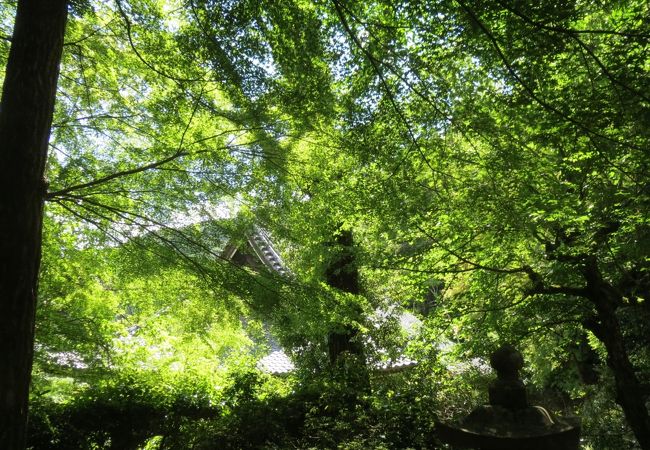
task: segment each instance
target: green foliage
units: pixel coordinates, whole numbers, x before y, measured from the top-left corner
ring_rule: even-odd
[[[203,380],[186,376],[169,383],[153,372],[114,373],[110,380],[86,387],[63,405],[43,396],[33,399],[29,449],[82,449],[99,448],[134,449],[149,445],[162,449],[203,448],[243,449],[270,448],[430,448],[435,445],[432,410],[435,404],[409,376],[376,380],[377,388],[372,395],[363,398],[358,402],[349,402],[352,397],[348,386],[325,376],[306,384],[290,380],[273,379],[260,373],[243,370],[233,372],[223,379],[223,388],[217,391]]]
[[[185,376],[171,384],[152,373],[113,373],[111,379],[85,388],[77,395],[63,404],[54,402],[46,397],[33,401],[30,438],[30,446],[35,449],[43,448],[77,449],[92,448],[137,449],[151,436],[162,435],[173,440],[184,422],[219,415],[219,409],[215,405],[214,389],[203,380]]]
[[[620,407],[612,399],[613,390],[611,377],[607,377],[605,389],[590,389],[580,410],[580,415],[584,429],[583,435],[587,446],[594,449],[619,448],[637,448],[636,442],[625,423],[624,415]]]
[[[525,379],[557,412],[583,414],[585,435],[594,449],[632,445],[610,378],[618,375],[605,365],[614,348],[601,326],[614,322],[633,376],[646,383],[650,378],[649,334],[650,276],[648,158],[650,112],[648,3],[640,1],[513,4],[500,1],[283,1],[141,0],[108,2],[72,1],[47,170],[48,185],[33,378],[34,446],[67,448],[120,447],[197,448],[296,447],[390,448],[430,446],[432,417],[455,419],[480,402],[487,375],[467,361],[481,361],[502,342],[516,342],[530,362]],[[330,332],[353,328],[371,363],[401,354],[406,340],[395,319],[400,306],[419,314],[424,323],[408,349],[421,364],[412,374],[374,381],[372,393],[353,396],[328,365],[326,337]],[[288,278],[235,266],[221,254],[228,240],[242,244],[253,225],[268,229],[292,272]],[[326,244],[341,225],[353,231],[363,295],[344,294],[322,283],[336,248]],[[291,352],[298,366],[295,382],[270,381],[252,369],[266,350],[268,329]],[[6,63],[14,2],[4,2],[0,14],[0,63]],[[611,315],[599,299],[610,299]],[[594,279],[603,289],[593,295]]]

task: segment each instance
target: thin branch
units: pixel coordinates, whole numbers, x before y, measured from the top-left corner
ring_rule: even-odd
[[[565,319],[561,319],[550,321],[546,321],[535,327],[528,330],[528,331],[519,337],[524,338],[533,335],[541,331],[545,334],[548,333],[549,329],[556,326],[568,324],[575,324],[582,325],[582,321],[577,318],[569,318]]]
[[[202,86],[198,97],[195,101],[193,107],[190,117],[182,133],[177,149],[177,153],[182,152],[183,144],[187,133],[190,127],[200,104],[200,100],[203,96],[204,86]]]
[[[98,222],[84,215],[79,213],[67,205],[64,198],[59,198],[59,199],[52,200],[61,207],[68,211],[75,217],[84,222],[90,223],[92,225],[112,240],[117,243],[121,243],[122,242],[118,237],[114,236],[108,228],[103,226]],[[106,220],[111,220],[103,216],[94,212],[92,213]],[[118,231],[122,236],[126,237],[125,234]],[[75,205],[79,206],[76,202]]]
[[[523,303],[529,299],[530,295],[525,295],[520,299],[508,304],[494,307],[490,308],[484,308],[471,310],[467,310],[463,311],[463,315],[471,314],[476,313],[485,313],[503,311],[517,306]]]
[[[482,264],[474,262],[464,257],[457,252],[446,246],[420,226],[416,225],[417,229],[428,237],[442,249],[462,262],[467,264],[477,269],[483,270],[495,273],[507,274],[528,273],[529,267],[521,267],[508,269],[504,269],[482,265]]]
[[[535,294],[550,295],[563,295],[581,297],[585,298],[588,297],[588,291],[586,287],[558,286],[553,286],[545,284],[541,275],[533,270],[531,266],[526,266],[524,270],[533,286],[527,291],[531,295]]]
[[[187,235],[183,231],[146,216],[102,203],[98,201],[84,196],[80,196],[72,194],[66,194],[64,198],[68,198],[75,201],[75,204],[88,210],[110,222],[115,221],[105,216],[101,215],[83,203],[87,203],[106,210],[125,220],[127,223],[141,227],[145,229],[154,237],[167,245],[182,256],[187,262],[205,275],[207,270],[179,248],[177,243],[163,236],[155,230],[150,229],[151,225],[156,226],[177,236],[187,243],[205,252],[209,255],[215,258],[223,261],[245,273],[250,275],[243,267],[239,266],[232,261],[200,242]],[[253,282],[266,289],[278,294],[278,292],[268,286],[253,278]],[[278,278],[269,273],[262,272],[260,273],[264,278],[276,280]],[[288,282],[289,280],[282,278],[283,281]]]
[[[369,269],[378,270],[387,270],[400,271],[423,274],[452,274],[465,273],[477,270],[480,270],[476,267],[457,269],[450,268],[448,269],[432,270],[418,269],[401,266],[374,265],[369,267]]]
[[[542,22],[536,21],[525,15],[515,8],[500,0],[496,0],[498,4],[505,9],[538,28],[559,33],[574,35],[579,34],[589,34],[610,35],[614,35],[629,38],[640,38],[650,40],[650,35],[644,33],[622,32],[611,30],[581,29],[567,28],[547,25]]]
[[[63,127],[72,122],[77,122],[95,120],[115,120],[123,122],[123,121],[141,116],[141,114],[113,115],[108,113],[103,113],[99,114],[93,114],[85,116],[80,117],[70,118],[60,122],[53,123],[51,128],[56,128]]]
[[[64,42],[63,46],[76,46],[81,43],[93,37],[99,33],[103,30],[103,27],[108,27],[115,20],[113,19],[111,20],[100,27],[95,28],[92,32],[82,37],[75,41],[65,42]]]
[[[413,145],[418,152],[428,168],[434,173],[442,175],[446,174],[434,168],[429,160],[422,150],[419,141],[414,132],[410,123],[399,106],[389,85],[379,66],[379,61],[363,46],[358,37],[351,28],[346,18],[341,5],[338,0],[332,0],[338,16],[346,32],[354,44],[366,57],[371,64],[375,73],[378,76],[391,105],[405,126]]]
[[[203,78],[185,78],[170,74],[162,71],[147,61],[138,50],[133,40],[132,33],[132,26],[129,18],[122,6],[122,0],[116,0],[118,12],[123,19],[125,23],[129,44],[138,59],[148,68],[157,74],[163,77],[180,83],[189,82],[191,83],[205,81]]]
[[[600,68],[602,72],[612,83],[617,85],[648,102],[650,102],[650,97],[624,83],[614,76],[595,53],[580,39],[576,36],[572,35],[571,36],[592,58]]]
[[[512,78],[522,87],[529,97],[545,109],[559,116],[589,134],[613,143],[637,150],[644,151],[645,149],[628,142],[623,142],[593,130],[582,122],[564,113],[556,107],[552,105],[538,95],[519,75],[504,53],[497,39],[472,9],[468,7],[464,1],[460,0],[456,0],[457,2],[470,17],[473,22],[478,26],[488,39],[494,48]]]
[[[501,1],[497,1],[501,6],[527,23],[539,28],[558,33],[566,34],[578,43],[578,45],[584,49],[600,68],[604,75],[614,84],[616,84],[650,103],[650,97],[639,91],[629,86],[621,81],[612,74],[600,59],[578,36],[577,30],[548,26],[532,19],[517,9],[505,4]],[[630,35],[614,32],[606,33],[603,29],[599,34],[611,34],[629,37]],[[645,39],[650,39],[650,35],[635,35],[635,37],[642,37]]]
[[[75,185],[56,191],[50,192],[46,195],[46,199],[50,200],[55,197],[63,196],[73,191],[92,187],[122,177],[135,174],[156,168],[189,154],[187,151],[176,151],[175,153],[167,157],[149,164],[122,171],[116,172],[106,176],[88,182]]]

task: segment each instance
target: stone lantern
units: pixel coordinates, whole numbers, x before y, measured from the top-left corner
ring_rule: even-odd
[[[578,423],[553,417],[543,406],[529,406],[524,384],[519,378],[518,372],[523,366],[523,356],[511,345],[504,345],[491,355],[490,362],[497,374],[497,378],[489,387],[489,404],[478,407],[456,425],[436,424],[440,440],[456,449],[505,450],[511,449],[524,450],[579,450],[580,427]]]

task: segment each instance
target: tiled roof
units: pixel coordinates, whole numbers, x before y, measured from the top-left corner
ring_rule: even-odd
[[[381,372],[395,372],[400,371],[407,368],[417,366],[417,361],[411,359],[404,356],[400,356],[397,360],[383,361],[376,364],[375,369]]]
[[[258,368],[263,371],[272,374],[277,374],[279,375],[289,373],[295,369],[293,362],[289,358],[283,350],[276,350],[271,353],[260,360],[257,365]]]
[[[296,367],[283,350],[276,350],[258,361],[257,368],[272,375],[283,375],[292,372]],[[417,361],[402,356],[395,360],[383,361],[373,365],[372,369],[382,372],[396,372],[417,365]]]
[[[284,276],[289,274],[288,273],[281,258],[274,248],[266,232],[256,227],[249,236],[248,241],[258,257],[264,264],[268,268],[272,271]]]

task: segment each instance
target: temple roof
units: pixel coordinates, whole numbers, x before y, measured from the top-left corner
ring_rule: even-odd
[[[230,243],[224,248],[222,256],[237,263],[255,268],[264,267],[268,270],[283,276],[289,276],[290,272],[285,265],[281,257],[275,248],[267,232],[259,227],[255,227],[247,236],[247,242],[255,255],[256,261],[251,258],[241,246]],[[283,375],[293,371],[295,366],[288,355],[268,332],[267,336],[271,352],[259,360],[257,366],[261,370],[270,374]],[[385,361],[375,364],[374,369],[383,372],[395,372],[416,365],[417,362],[402,355],[393,360]],[[412,334],[421,322],[415,315],[403,311],[399,316],[400,325],[408,334]],[[385,313],[380,312],[379,316],[385,316]]]

